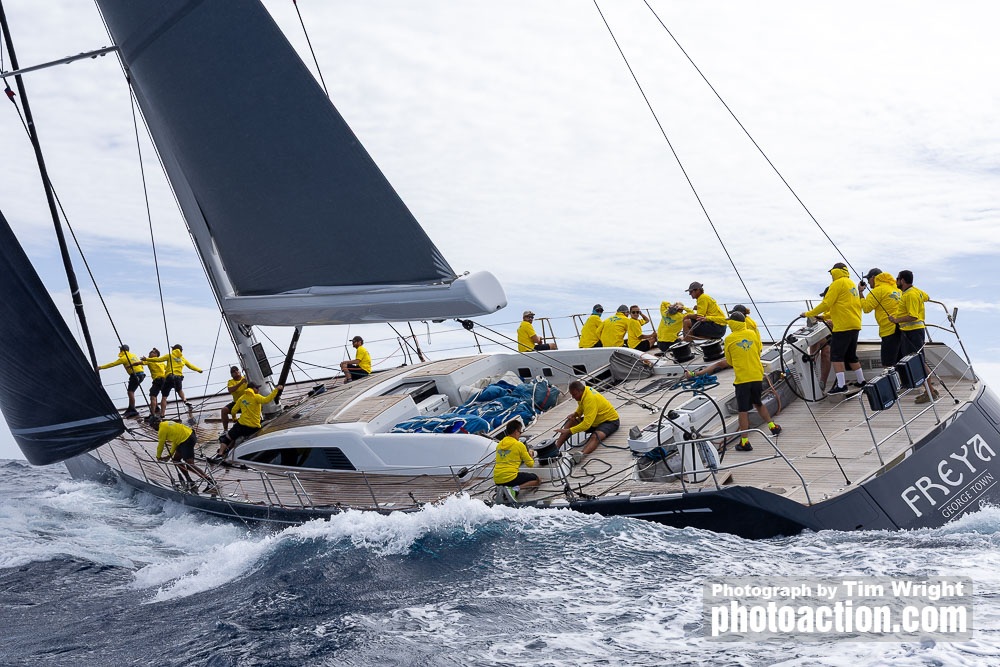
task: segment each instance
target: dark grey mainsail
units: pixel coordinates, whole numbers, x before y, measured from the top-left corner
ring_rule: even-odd
[[[5,219],[0,212],[0,354],[0,409],[21,451],[30,463],[40,465],[58,462],[98,447],[124,432],[124,424],[94,370],[87,361]]]
[[[195,0],[98,0],[189,226],[226,313],[240,321],[261,324],[300,324],[409,319],[480,314],[505,306],[505,297],[495,278],[458,279],[258,0],[214,2]],[[295,295],[294,299],[274,301],[274,295]],[[414,312],[413,302],[422,303],[420,313]]]

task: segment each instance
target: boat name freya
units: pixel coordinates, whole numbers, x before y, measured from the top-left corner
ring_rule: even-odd
[[[997,454],[979,433],[976,434],[961,446],[961,452],[954,452],[939,461],[937,465],[937,475],[942,483],[938,483],[925,476],[919,478],[912,485],[905,488],[900,495],[917,517],[922,517],[922,512],[915,506],[923,498],[934,508],[939,503],[932,497],[931,490],[940,491],[943,497],[951,495],[954,488],[965,486],[964,492],[970,496],[961,505],[966,505],[984,490],[996,482],[991,474],[989,480],[975,479],[965,484],[965,474],[951,465],[950,458],[960,462],[968,468],[969,473],[974,475],[979,471],[969,459],[972,453],[983,463],[991,461]],[[971,453],[969,448],[970,444],[972,448]]]

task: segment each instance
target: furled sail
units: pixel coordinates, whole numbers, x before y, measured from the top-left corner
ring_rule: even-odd
[[[229,317],[251,324],[290,324],[435,318],[490,313],[505,305],[503,290],[488,272],[458,278],[330,101],[259,1],[215,2],[200,0],[98,0],[187,222],[223,307]],[[419,303],[422,311],[415,316],[413,304]]]
[[[0,212],[0,357],[0,409],[20,449],[30,463],[40,465],[57,462],[96,448],[124,432],[124,424],[94,370],[87,361],[5,219]]]

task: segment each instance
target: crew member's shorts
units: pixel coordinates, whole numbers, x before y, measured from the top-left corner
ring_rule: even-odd
[[[173,390],[179,393],[182,389],[183,380],[183,376],[177,375],[166,375],[163,387],[162,394],[164,397],[168,396],[171,390]]]
[[[619,429],[620,425],[620,420],[614,420],[601,423],[587,430],[586,433],[591,434],[597,432],[604,433],[607,438]]]
[[[518,472],[517,476],[513,479],[509,481],[501,483],[495,483],[499,486],[517,486],[529,481],[538,480],[538,476],[534,473]]]
[[[162,393],[163,396],[166,396],[168,392],[164,391],[165,377],[161,376],[152,380],[151,386],[149,392],[150,397],[154,397]]]
[[[140,372],[129,375],[129,378],[127,388],[127,393],[133,393],[139,386],[146,376],[144,372]]]
[[[749,412],[753,407],[762,405],[762,393],[763,381],[753,381],[734,385],[737,404],[737,408],[739,412]]]
[[[194,448],[197,442],[197,434],[194,431],[186,440],[179,444],[172,458],[176,461],[179,460],[189,460],[195,458]]]
[[[701,320],[693,324],[689,331],[691,335],[702,338],[713,339],[723,338],[726,334],[726,326],[707,320]]]
[[[901,357],[900,353],[902,337],[898,325],[895,331],[890,335],[881,338],[881,343],[880,354],[882,367],[887,368],[892,367],[898,362]]]
[[[364,370],[359,367],[349,367],[348,371],[350,374],[350,379],[355,380],[362,379],[369,376],[371,374]]]
[[[552,349],[551,344],[543,343],[538,344],[534,345],[534,351],[547,351]]]
[[[254,427],[245,425],[238,422],[229,429],[229,430],[219,441],[226,442],[223,438],[227,439],[230,445],[240,438],[246,438],[254,434],[260,430],[260,427]]]
[[[832,332],[831,345],[831,362],[858,363],[857,350],[858,337],[861,330],[847,330],[847,331]]]
[[[900,356],[906,356],[912,354],[919,353],[922,359],[926,362],[923,351],[926,333],[926,328],[919,328],[908,330],[900,330]]]
[[[677,342],[676,340],[667,342],[667,341],[658,340],[656,344],[660,351],[665,352],[674,344]]]
[[[647,352],[650,348],[650,341],[647,339],[643,339],[632,349],[642,352]]]

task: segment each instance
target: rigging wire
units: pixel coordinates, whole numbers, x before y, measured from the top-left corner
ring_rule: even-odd
[[[668,146],[689,187],[732,267],[743,288],[761,319],[761,323],[770,337],[771,335],[768,326],[737,266],[693,182],[679,155],[654,109],[645,91],[607,20],[599,6],[597,0],[592,1],[598,12],[627,68]]]
[[[329,99],[329,94],[316,54],[314,50],[301,13],[296,0],[292,0],[292,3],[298,16],[310,53],[313,59],[320,82],[325,93]]]
[[[163,289],[154,230],[152,220],[147,181],[143,163],[140,137],[136,107],[137,103],[131,84],[131,80],[126,72],[134,131],[136,142],[138,161],[153,257],[156,279],[167,350],[167,374],[169,375],[173,368],[172,351],[163,293]],[[182,418],[180,401],[174,401],[179,422]]]
[[[794,189],[764,151],[698,66],[652,7],[648,0],[644,0],[644,3],[691,65],[724,107],[761,155],[823,235],[829,242],[856,276],[861,277],[851,264],[845,255],[823,227]]]

